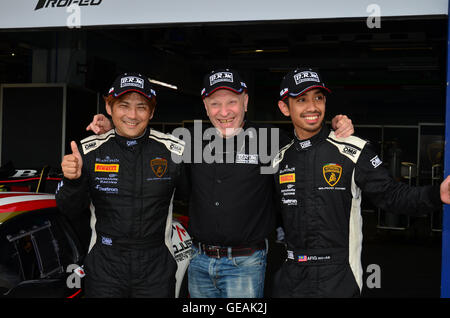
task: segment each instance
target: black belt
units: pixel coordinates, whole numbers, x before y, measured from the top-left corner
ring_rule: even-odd
[[[258,243],[246,246],[242,246],[228,247],[212,245],[205,244],[194,240],[194,244],[199,250],[199,252],[214,258],[229,257],[250,256],[256,251],[262,250],[266,249],[266,244],[264,240]]]

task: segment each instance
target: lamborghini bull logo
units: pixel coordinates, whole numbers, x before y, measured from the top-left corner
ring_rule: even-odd
[[[323,175],[325,180],[329,185],[333,187],[334,186],[338,183],[342,174],[342,166],[341,166],[337,164],[331,163],[324,166],[323,167]]]
[[[155,175],[159,178],[161,178],[165,173],[167,169],[167,160],[162,158],[156,158],[152,160],[151,159],[150,164],[152,169]]]

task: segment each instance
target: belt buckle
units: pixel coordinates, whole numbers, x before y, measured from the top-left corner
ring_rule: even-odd
[[[215,258],[220,259],[220,247],[218,246],[210,246],[208,249],[211,254],[209,254],[211,258],[212,257]],[[215,256],[212,252],[216,251],[216,255]]]
[[[213,246],[204,244],[202,247],[203,247],[203,249],[204,253],[210,257],[219,259],[220,257],[220,247],[218,246]],[[214,255],[214,252],[216,252],[216,255]]]
[[[220,259],[220,247],[218,246],[214,246],[211,252],[215,250],[216,254],[217,255],[209,254],[212,256],[209,256],[215,258]]]

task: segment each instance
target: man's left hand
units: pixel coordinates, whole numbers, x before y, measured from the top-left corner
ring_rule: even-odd
[[[441,183],[440,189],[440,193],[441,201],[446,204],[450,204],[450,176],[446,176],[448,177]]]
[[[343,138],[351,136],[354,132],[354,127],[351,120],[345,115],[336,115],[332,120],[331,124],[332,128],[335,132],[335,136],[339,138]]]

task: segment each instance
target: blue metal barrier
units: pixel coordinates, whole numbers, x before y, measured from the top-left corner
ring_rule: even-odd
[[[450,205],[444,205],[442,239],[442,258],[441,281],[441,297],[446,298],[450,298]],[[446,97],[446,114],[445,151],[444,174],[444,178],[450,174],[450,88],[449,84],[450,80],[450,20],[449,18],[448,27],[447,60],[447,74]],[[449,8],[449,13],[448,18],[450,15],[450,5]]]

